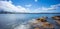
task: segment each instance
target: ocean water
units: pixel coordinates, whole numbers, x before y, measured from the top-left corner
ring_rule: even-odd
[[[59,26],[60,28],[59,24],[58,26],[57,23],[50,17],[55,16],[60,16],[60,14],[0,14],[0,29],[26,29],[24,28],[28,29],[29,27],[22,24],[27,24],[28,21],[34,19],[39,18],[43,16],[47,16],[49,18],[45,20],[47,20],[47,21],[55,25],[55,29],[60,29]]]

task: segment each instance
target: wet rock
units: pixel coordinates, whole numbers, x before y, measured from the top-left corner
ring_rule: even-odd
[[[49,23],[50,22],[46,22],[41,26],[44,28],[49,28],[53,29],[54,27],[54,25]]]
[[[36,29],[41,29],[39,27],[35,27],[37,28],[33,28]]]
[[[53,16],[52,18],[55,20],[60,20],[60,16]]]
[[[35,28],[34,29],[46,28],[50,28],[53,29],[54,27],[54,25],[49,23],[45,18],[38,18],[38,20],[37,18],[35,22],[37,23],[33,23],[32,27],[33,25]]]
[[[44,18],[38,18],[37,21],[40,22],[46,22],[48,21]]]

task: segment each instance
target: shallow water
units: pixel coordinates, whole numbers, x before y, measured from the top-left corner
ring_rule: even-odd
[[[60,29],[60,28],[59,28],[60,26],[59,25],[57,25],[57,23],[51,18],[52,16],[60,16],[60,14],[0,14],[0,29],[13,29],[17,27],[20,25],[21,26],[21,24],[26,24],[29,20],[36,19],[36,18],[39,18],[43,16],[47,16],[48,17],[48,19],[46,19],[49,22],[55,25],[55,29]],[[22,29],[21,27],[20,29]],[[24,28],[23,29],[24,29]]]

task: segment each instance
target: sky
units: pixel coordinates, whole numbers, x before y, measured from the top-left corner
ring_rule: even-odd
[[[3,11],[16,12],[17,12],[30,13],[46,13],[44,12],[48,13],[55,12],[60,12],[60,0],[0,0],[0,11],[3,10]]]

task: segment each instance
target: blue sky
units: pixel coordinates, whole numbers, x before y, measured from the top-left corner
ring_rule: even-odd
[[[37,6],[47,6],[52,5],[59,4],[60,2],[59,0],[36,0],[38,1],[32,0],[12,0],[12,2],[16,5],[22,5],[23,6],[27,4],[32,4],[34,7],[34,5]]]
[[[5,4],[6,6],[5,7],[7,6],[7,7],[10,7],[11,6],[12,8],[8,8],[11,9],[11,10],[7,10],[7,11],[12,11],[12,8],[14,9],[14,8],[16,8],[16,10],[13,10],[13,11],[15,11],[15,12],[30,12],[30,13],[40,13],[40,12],[59,12],[60,11],[60,0],[0,0],[1,3],[0,3],[0,5],[4,5]],[[6,2],[9,3],[9,4],[7,5],[6,3],[3,2]],[[1,1],[3,1],[2,3]],[[10,6],[9,4],[11,4]],[[52,9],[50,10],[50,9]],[[9,5],[9,6],[8,5]],[[13,6],[12,6],[13,5]],[[1,8],[2,9],[2,8]],[[4,8],[5,9],[5,8]],[[7,8],[6,8],[7,9]],[[19,10],[18,10],[19,9]],[[21,11],[22,10],[22,11]]]
[[[20,5],[24,7],[26,6],[24,5],[28,5],[31,4],[32,6],[33,7],[29,7],[33,9],[44,6],[45,7],[50,7],[50,5],[52,5],[59,4],[60,2],[59,0],[35,0],[37,1],[33,0],[12,0],[13,4],[16,5]]]

